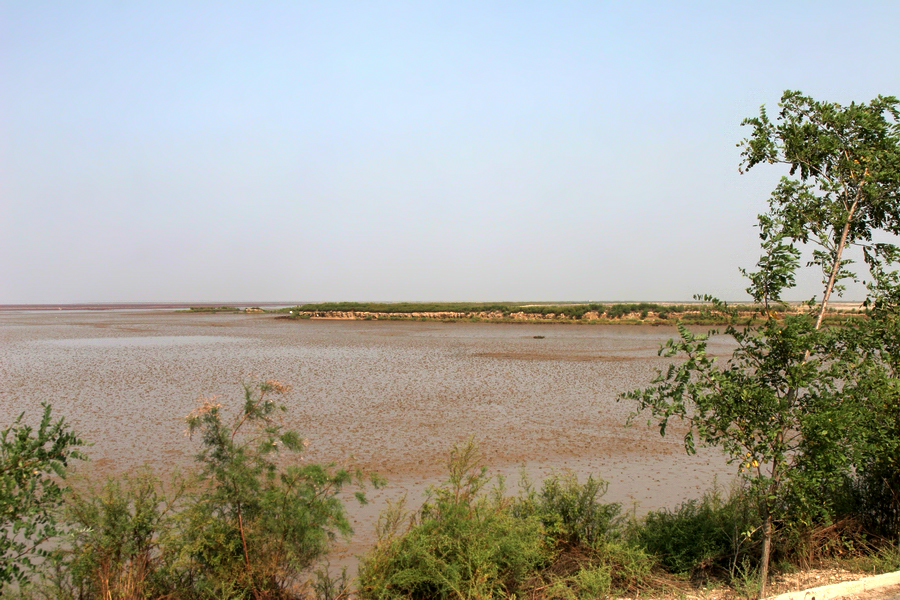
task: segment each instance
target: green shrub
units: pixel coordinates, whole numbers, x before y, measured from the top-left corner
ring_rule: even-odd
[[[856,516],[868,531],[885,538],[900,543],[900,469],[895,465],[887,465],[883,464],[872,464],[870,470],[861,473],[853,480],[852,488],[856,498]]]
[[[521,589],[530,575],[547,562],[551,556],[540,520],[535,516],[520,518],[513,515],[500,489],[492,495],[481,494],[489,479],[484,468],[480,466],[480,454],[471,440],[466,446],[453,448],[449,464],[450,478],[447,484],[430,490],[428,500],[413,518],[407,531],[398,531],[405,521],[397,510],[379,526],[379,544],[364,560],[360,569],[360,598],[450,598],[511,596]]]
[[[631,525],[629,536],[638,546],[657,559],[667,571],[677,574],[688,574],[719,569],[733,576],[738,566],[742,565],[758,542],[758,538],[753,524],[758,522],[758,512],[748,492],[739,487],[725,500],[716,488],[701,499],[684,502],[673,510],[664,509],[651,512],[639,523]]]
[[[494,506],[483,505],[471,518],[448,514],[441,521],[426,518],[404,536],[378,548],[364,565],[360,574],[360,597],[371,598],[405,597],[410,598],[488,597],[497,595],[506,596],[514,593],[523,586],[529,574],[548,559],[549,553],[545,546],[540,525],[535,519],[520,520]]]
[[[182,530],[169,549],[177,558],[174,568],[181,580],[178,585],[186,586],[198,597],[242,596],[275,598],[288,597],[300,574],[326,553],[337,535],[348,536],[352,531],[338,494],[345,485],[361,482],[361,472],[313,464],[297,467],[276,459],[282,449],[299,455],[306,445],[296,432],[284,429],[276,416],[285,409],[269,397],[287,392],[289,388],[275,381],[245,385],[244,409],[228,424],[223,418],[221,405],[209,401],[187,418],[190,432],[200,434],[203,444],[198,460],[202,466],[203,493],[192,500],[182,515]],[[365,497],[359,491],[356,498],[365,503]]]
[[[609,542],[595,550],[593,560],[595,564],[607,565],[610,569],[612,577],[612,585],[614,589],[633,591],[645,586],[657,564],[656,560],[640,547],[623,540]]]
[[[66,505],[65,512],[68,524],[72,526],[69,548],[58,556],[70,575],[61,583],[58,595],[82,598],[153,598],[165,596],[173,591],[174,585],[168,574],[160,543],[173,534],[173,514],[186,489],[183,481],[179,480],[171,496],[166,497],[159,479],[148,470],[108,481],[101,491],[85,483],[86,490],[73,492]]]
[[[579,597],[584,598],[599,598],[608,594],[612,584],[611,569],[607,566],[601,566],[590,568],[582,569],[576,574],[574,578]]]
[[[311,566],[327,553],[335,537],[352,533],[338,492],[350,484],[362,485],[361,473],[328,465],[306,464],[299,467],[284,459],[283,452],[298,454],[307,446],[297,434],[283,427],[277,415],[285,409],[271,398],[290,389],[275,381],[245,385],[244,407],[231,419],[226,419],[221,405],[209,400],[188,417],[189,431],[203,438],[198,459],[201,469],[191,486],[176,476],[169,491],[149,471],[108,481],[100,491],[89,488],[72,494],[65,511],[70,541],[53,555],[57,575],[47,596],[61,598],[262,598],[273,599],[298,597],[298,583]],[[346,588],[346,581],[324,580],[320,573],[315,589],[330,592]],[[360,490],[356,498],[366,501]]]
[[[57,511],[64,499],[66,489],[60,486],[60,479],[65,478],[70,460],[85,458],[76,448],[84,444],[69,428],[63,419],[53,422],[50,404],[43,404],[44,410],[42,419],[37,429],[23,423],[23,412],[10,427],[0,431],[0,593],[7,586],[15,582],[23,586],[36,569],[36,565],[50,556],[46,545],[60,537],[62,530],[57,521]]]
[[[604,504],[599,501],[608,489],[608,483],[589,476],[585,484],[580,484],[574,473],[568,472],[561,474],[556,474],[545,480],[539,492],[534,489],[526,479],[524,486],[524,494],[513,507],[514,513],[521,517],[538,516],[549,535],[556,539],[558,543],[574,547],[582,546],[593,548],[606,541],[611,535],[615,519],[621,511],[621,505],[614,503]]]
[[[557,555],[552,563],[529,579],[528,593],[533,597],[558,598],[596,598],[611,595],[633,595],[647,588],[653,580],[656,562],[640,548],[630,543],[620,540],[603,542],[592,548],[567,548]]]
[[[543,482],[539,490],[525,479],[518,497],[505,497],[502,483],[487,494],[484,489],[489,482],[475,445],[471,442],[451,453],[449,482],[431,490],[428,501],[412,517],[395,505],[382,514],[377,530],[379,540],[375,549],[362,562],[359,594],[363,598],[472,598],[503,597],[592,598],[605,596],[613,590],[636,591],[646,584],[655,562],[640,548],[620,540],[618,523],[619,505],[601,502],[608,484],[591,476],[582,485],[572,473],[556,474]]]

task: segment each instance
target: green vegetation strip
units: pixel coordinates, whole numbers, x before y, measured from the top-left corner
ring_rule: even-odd
[[[648,303],[577,303],[555,304],[515,303],[375,303],[338,302],[306,304],[274,311],[290,319],[331,318],[352,318],[370,320],[438,320],[443,321],[534,322],[646,323],[731,324],[755,322],[761,318],[761,307],[757,305],[726,305],[718,303],[670,304]],[[861,310],[830,312],[826,316],[828,324],[839,324],[846,319],[860,316]],[[768,309],[769,314],[783,315],[802,313],[806,308],[781,303]]]

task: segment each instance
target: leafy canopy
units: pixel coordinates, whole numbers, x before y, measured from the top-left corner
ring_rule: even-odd
[[[887,385],[895,371],[898,337],[878,334],[893,331],[883,316],[896,313],[896,301],[900,296],[896,266],[899,248],[881,238],[900,234],[900,128],[896,97],[879,97],[869,103],[846,106],[814,100],[794,91],[784,93],[776,122],[770,120],[763,106],[758,117],[745,120],[753,134],[741,143],[744,172],[760,164],[785,164],[789,171],[771,194],[768,211],[758,217],[762,255],[754,272],[742,271],[750,282],[747,292],[760,304],[763,322],[724,330],[737,344],[732,356],[722,365],[706,349],[710,333],[700,336],[679,325],[679,340],[669,340],[659,353],[682,360],[658,375],[650,387],[623,395],[637,404],[636,415],[648,412],[664,436],[672,417],[686,423],[685,448],[692,454],[696,442],[721,447],[759,494],[763,514],[764,542],[761,563],[761,595],[764,591],[774,517],[786,517],[786,496],[794,498],[792,518],[820,518],[828,515],[827,492],[857,470],[865,457],[883,456],[889,435],[873,435],[872,400],[886,407],[896,406],[896,386]],[[849,246],[861,246],[868,273],[869,300],[880,311],[862,324],[851,322],[838,329],[822,330],[822,321],[832,294],[843,292],[843,282],[864,276],[845,255]],[[811,299],[809,314],[782,317],[771,309],[782,301],[782,294],[795,286],[803,246],[811,248],[813,258],[805,267],[821,270],[823,286],[820,304]]]

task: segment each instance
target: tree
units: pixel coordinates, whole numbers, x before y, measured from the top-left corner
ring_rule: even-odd
[[[783,178],[772,195],[769,213],[761,216],[762,233],[789,245],[808,244],[813,247],[811,266],[822,269],[823,298],[818,307],[815,328],[819,332],[832,294],[843,292],[842,281],[867,277],[869,318],[853,320],[821,336],[819,379],[840,382],[839,402],[861,418],[853,434],[855,477],[865,472],[893,486],[888,492],[896,535],[900,511],[900,478],[896,460],[900,430],[897,381],[900,352],[900,280],[896,268],[900,253],[893,241],[900,232],[900,121],[896,97],[879,97],[867,104],[840,105],[815,101],[797,92],[784,93],[777,125],[769,121],[763,108],[759,117],[743,122],[753,127],[753,135],[742,144],[745,170],[761,163],[781,163],[789,166],[791,178]],[[806,440],[806,450],[799,460],[809,472],[831,462],[828,455],[817,452],[813,440]],[[857,270],[846,256],[847,248],[861,248],[865,271]]]
[[[83,458],[77,447],[84,444],[68,427],[63,418],[53,422],[50,404],[44,404],[43,417],[37,429],[23,423],[24,412],[12,426],[0,432],[0,589],[13,582],[24,583],[35,568],[34,557],[44,559],[49,555],[43,545],[61,534],[55,513],[62,503],[65,491],[59,484],[58,478],[64,478],[70,461]]]
[[[849,246],[858,245],[863,248],[865,261],[874,274],[897,259],[897,247],[892,244],[873,242],[873,235],[880,231],[900,235],[900,116],[896,97],[878,97],[869,104],[851,104],[848,108],[834,103],[817,102],[796,92],[788,91],[783,95],[777,124],[771,123],[763,106],[759,117],[745,120],[743,124],[753,126],[753,134],[740,145],[744,147],[742,170],[746,171],[761,163],[789,165],[791,177],[783,177],[769,199],[770,212],[760,217],[762,239],[783,240],[792,247],[798,243],[814,245],[812,265],[822,268],[824,288],[815,328],[820,329],[832,292],[842,292],[841,280],[858,279],[844,255]],[[761,290],[754,286],[752,293],[758,297]]]
[[[768,212],[758,216],[762,253],[755,272],[742,271],[751,281],[747,291],[761,306],[762,323],[726,329],[738,344],[730,360],[721,366],[707,352],[707,336],[698,336],[679,325],[680,340],[671,340],[659,351],[667,356],[687,359],[658,375],[651,387],[623,395],[638,403],[637,415],[648,410],[664,435],[672,417],[686,422],[685,448],[694,453],[695,441],[722,448],[760,494],[763,541],[760,565],[760,597],[765,593],[774,522],[785,493],[790,491],[812,508],[811,491],[826,489],[851,471],[865,450],[870,457],[882,454],[887,436],[870,436],[871,393],[894,394],[897,387],[884,386],[888,352],[875,346],[881,320],[868,321],[868,334],[853,326],[840,330],[823,329],[824,318],[833,293],[842,294],[844,282],[861,277],[845,254],[850,246],[861,246],[870,277],[869,297],[885,315],[900,295],[893,266],[900,254],[895,246],[879,239],[879,233],[900,234],[900,131],[896,98],[880,96],[868,104],[841,105],[819,102],[790,90],[783,95],[776,123],[771,122],[763,106],[758,117],[743,121],[754,130],[742,143],[742,172],[761,164],[784,164],[790,168],[770,196]],[[770,308],[781,302],[783,292],[795,286],[795,275],[800,267],[801,247],[811,247],[812,259],[806,267],[821,269],[824,284],[820,304],[811,299],[809,314],[780,317]]]

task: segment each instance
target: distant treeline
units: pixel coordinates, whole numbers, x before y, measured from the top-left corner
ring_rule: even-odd
[[[469,315],[492,314],[506,319],[518,314],[545,316],[549,315],[576,320],[586,317],[600,319],[619,319],[633,314],[642,319],[650,317],[665,320],[672,318],[681,319],[690,316],[706,319],[726,315],[718,306],[703,303],[687,304],[631,303],[535,304],[493,303],[382,303],[332,302],[324,303],[305,304],[282,310],[282,312],[323,314],[330,313],[376,313],[401,316],[428,313],[449,313]],[[760,309],[751,305],[733,305],[728,307],[728,313],[751,313]],[[777,312],[791,311],[791,306],[783,305],[772,309]]]
[[[678,321],[691,324],[713,324],[730,323],[757,318],[763,314],[760,306],[747,304],[728,305],[702,302],[682,304],[664,304],[647,302],[633,303],[564,303],[548,304],[530,303],[412,302],[381,303],[349,302],[327,302],[306,304],[273,310],[266,310],[256,307],[243,309],[233,306],[205,307],[190,307],[190,313],[260,313],[264,312],[282,314],[284,318],[307,319],[314,317],[326,317],[399,320],[420,320],[513,322],[558,320],[567,321],[658,323]],[[863,314],[861,310],[830,311],[826,321],[833,323],[839,322],[846,317]],[[797,313],[803,311],[802,307],[781,304],[768,309],[774,313]]]
[[[555,315],[578,319],[590,312],[596,312],[599,317],[616,318],[633,313],[667,312],[678,313],[690,310],[696,311],[702,309],[702,305],[662,305],[653,303],[609,304],[590,303],[586,304],[530,304],[496,303],[379,303],[334,302],[326,303],[304,304],[287,310],[303,312],[364,312],[394,314],[427,313],[499,313],[505,316],[521,313],[533,315]]]
[[[234,306],[220,306],[216,307],[208,306],[200,306],[196,307],[190,307],[189,312],[199,313],[197,312],[206,313],[231,312],[232,313],[240,312],[244,312],[243,310],[238,308]]]

